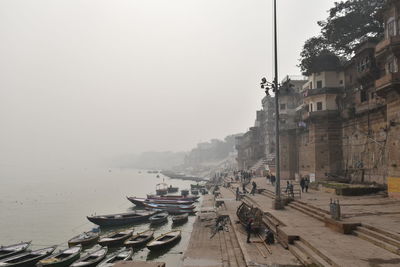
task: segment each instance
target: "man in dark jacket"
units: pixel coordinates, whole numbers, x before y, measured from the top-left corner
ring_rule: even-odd
[[[251,232],[252,230],[253,220],[251,217],[248,221],[247,226],[246,224],[247,238],[247,243],[250,243],[250,238]]]

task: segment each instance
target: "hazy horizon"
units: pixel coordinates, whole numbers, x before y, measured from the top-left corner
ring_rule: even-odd
[[[261,108],[261,100],[265,93],[258,86],[263,75],[272,81],[272,1],[223,0],[219,1],[171,0],[110,1],[90,0],[75,1],[59,0],[36,1],[18,0],[2,0],[0,4],[0,100],[0,164],[7,166],[21,165],[42,166],[53,164],[61,166],[100,161],[120,155],[154,151],[188,151],[199,143],[246,131],[254,122],[256,110]],[[282,0],[278,2],[279,22],[279,69],[281,78],[287,74],[299,74],[298,61],[300,51],[305,40],[319,33],[318,21],[327,17],[327,11],[335,1],[307,0],[307,5],[314,7],[306,15],[302,12],[305,1]]]

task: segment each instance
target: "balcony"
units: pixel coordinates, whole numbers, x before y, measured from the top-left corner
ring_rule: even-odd
[[[328,117],[340,116],[339,115],[339,111],[337,110],[323,110],[319,111],[305,112],[302,114],[302,117],[303,121],[314,120],[322,120]]]
[[[376,99],[375,97],[375,99],[367,101],[363,103],[361,103],[355,106],[355,113],[357,114],[361,114],[369,112],[380,108],[385,107],[385,103],[384,99],[380,98]]]
[[[325,94],[339,94],[343,91],[343,87],[323,87],[325,88],[320,88],[310,89],[306,91],[304,91],[303,96],[304,94],[304,98],[316,95]]]
[[[394,36],[387,39],[385,39],[378,43],[375,49],[375,56],[378,57],[385,54],[385,52],[389,50],[390,48],[396,55],[400,50],[400,35],[396,35],[398,36]]]
[[[385,96],[388,91],[393,90],[399,90],[400,88],[400,73],[398,72],[396,73],[391,73],[387,74],[379,79],[375,81],[375,85],[376,91],[379,96]]]

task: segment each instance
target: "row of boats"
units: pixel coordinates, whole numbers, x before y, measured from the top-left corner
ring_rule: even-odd
[[[178,215],[192,214],[196,213],[194,204],[199,198],[199,196],[192,196],[166,195],[164,196],[148,195],[146,198],[128,197],[126,198],[139,208],[143,208],[140,210],[136,210],[131,212],[114,214],[87,216],[87,219],[93,223],[100,226],[117,226],[145,222],[149,221],[151,217],[161,212],[167,212],[172,215],[177,215],[172,220],[182,218]]]
[[[56,246],[49,247],[35,250],[27,250],[32,242],[24,242],[12,245],[0,247],[0,267],[30,267],[35,265],[45,267],[90,267],[97,266],[108,267],[113,265],[117,261],[128,260],[132,257],[134,248],[140,248],[145,246],[150,250],[157,250],[171,246],[177,243],[181,238],[181,230],[175,230],[165,233],[154,239],[154,230],[150,229],[139,233],[134,234],[133,229],[114,232],[101,237],[99,231],[94,231],[85,232],[72,238],[68,242],[69,248],[55,253]],[[141,210],[136,210],[132,212],[106,215],[87,216],[88,220],[100,226],[115,226],[139,223],[144,222],[150,222],[151,225],[162,223],[168,221],[169,215],[172,215],[172,220],[173,224],[183,223],[187,221],[189,214],[196,213],[194,203],[198,200],[199,196],[181,196],[177,195],[173,196],[169,195],[160,196],[148,194],[146,198],[126,197],[139,208],[144,208]],[[121,246],[123,247],[107,256],[109,247],[117,247]],[[82,253],[82,248],[91,246],[97,244],[93,248]]]
[[[133,249],[145,246],[150,250],[156,250],[174,245],[181,239],[181,231],[177,230],[166,233],[154,239],[154,230],[149,230],[133,235],[133,230],[126,230],[124,231],[110,234],[104,237],[99,237],[98,233],[92,232],[87,232],[82,235],[72,238],[68,243],[70,247],[53,254],[57,246],[55,246],[34,250],[33,251],[27,250],[32,242],[25,242],[7,246],[0,247],[0,267],[30,267],[34,266],[43,267],[92,267],[96,266],[103,267],[110,267],[116,262],[130,260],[133,254]],[[99,244],[88,250],[81,256],[83,247],[97,241]],[[107,256],[110,247],[121,245],[123,243],[124,247],[120,248]]]

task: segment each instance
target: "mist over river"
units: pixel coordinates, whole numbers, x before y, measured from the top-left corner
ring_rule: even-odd
[[[156,174],[150,174],[145,171],[126,169],[67,169],[34,170],[30,171],[18,168],[2,167],[0,175],[0,245],[3,245],[32,240],[32,248],[39,248],[52,245],[59,245],[59,248],[64,248],[68,239],[81,232],[89,230],[95,226],[86,219],[86,215],[117,213],[130,211],[135,206],[127,200],[125,196],[132,196],[143,197],[147,194],[155,191],[156,184],[164,181],[169,185],[177,186],[181,189],[190,188],[190,184],[195,182],[170,179],[160,174],[160,178],[156,178]],[[152,260],[163,261],[172,266],[179,266],[182,253],[187,246],[195,216],[190,216],[188,223],[172,229],[182,229],[182,241],[164,254],[150,254],[146,248],[135,253],[133,257],[134,260]],[[170,217],[169,222],[154,228],[156,231],[155,236],[168,231],[172,228]],[[135,232],[145,230],[150,227],[148,223],[134,225]],[[102,231],[117,230],[113,229],[102,229]],[[128,228],[130,226],[124,226],[116,229]]]

